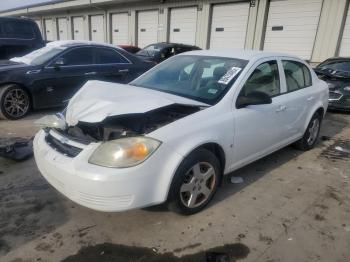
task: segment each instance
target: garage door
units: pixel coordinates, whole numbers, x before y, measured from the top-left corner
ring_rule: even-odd
[[[41,20],[37,19],[35,20],[34,20],[38,26],[39,30],[40,30],[41,34],[43,34]]]
[[[50,41],[54,40],[53,25],[52,19],[44,19],[45,35],[45,39],[49,41]]]
[[[210,48],[244,48],[245,44],[246,35],[248,19],[249,11],[249,3],[232,3],[230,4],[224,4],[214,5],[212,11],[212,19],[210,39]]]
[[[94,15],[90,17],[90,33],[91,41],[98,42],[105,42],[104,27],[104,16],[102,15]]]
[[[170,16],[170,34],[169,41],[175,43],[181,43],[195,45],[196,36],[197,20],[197,7],[190,7],[186,8],[179,8],[171,9]]]
[[[344,28],[342,39],[340,45],[339,56],[350,56],[350,7],[348,10]]]
[[[310,0],[306,1],[302,0],[284,0],[282,1],[272,0],[270,4],[264,45],[264,49],[268,50],[284,52],[295,55],[307,60],[311,58],[314,43],[322,5],[322,0]]]
[[[137,43],[140,48],[142,48],[150,44],[158,42],[158,10],[154,10],[150,11],[142,11],[138,12],[137,27],[138,28],[137,32],[137,36],[138,40]]]
[[[82,17],[73,17],[72,19],[72,23],[73,39],[76,40],[83,40],[85,39],[84,24],[84,18]]]
[[[57,21],[58,35],[58,39],[61,40],[67,40],[68,38],[68,23],[66,18],[58,18]]]
[[[128,14],[126,13],[120,13],[118,14],[112,14],[111,19],[112,27],[111,25],[112,31],[112,43],[115,44],[128,44],[128,33],[129,29]]]

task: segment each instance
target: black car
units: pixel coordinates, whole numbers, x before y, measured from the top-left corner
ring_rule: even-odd
[[[32,51],[40,48],[44,46],[45,44],[37,24],[32,20],[24,18],[0,17],[0,59],[9,59],[16,56],[21,56],[26,54]]]
[[[328,84],[329,88],[329,109],[344,110],[350,110],[350,58],[342,58],[338,57],[328,59],[317,66],[314,70],[320,79],[324,80]]]
[[[161,43],[157,43],[149,45],[137,52],[136,55],[140,57],[141,59],[151,61],[158,63],[159,63],[165,60],[174,55],[185,52],[190,51],[196,50],[200,50],[202,49],[196,46],[189,45],[174,43],[167,43],[163,42]]]
[[[49,43],[44,47],[26,55],[26,56],[0,61],[0,118],[14,119],[18,119],[24,116],[31,109],[54,107],[62,105],[88,80],[101,80],[122,83],[126,83],[134,79],[152,67],[154,63],[142,61],[135,56],[119,48],[114,47],[110,45],[97,44],[90,42],[68,41],[58,41]]]
[[[142,49],[136,46],[130,45],[118,45],[118,47],[119,47],[130,53],[134,54],[140,51]]]

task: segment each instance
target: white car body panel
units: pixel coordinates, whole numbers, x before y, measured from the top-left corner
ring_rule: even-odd
[[[66,124],[73,126],[79,122],[98,123],[111,116],[142,113],[173,104],[200,106],[202,110],[186,116],[159,128],[145,135],[162,142],[161,146],[147,160],[136,166],[128,168],[107,168],[88,163],[88,159],[101,142],[78,146],[84,148],[79,155],[73,158],[66,157],[52,149],[45,141],[45,131],[40,131],[36,136],[34,142],[35,159],[42,174],[53,186],[73,201],[93,209],[104,211],[120,211],[157,204],[166,201],[173,177],[182,160],[195,149],[211,142],[221,147],[226,159],[223,173],[227,174],[291,143],[302,137],[313,114],[321,108],[326,112],[328,101],[328,87],[323,81],[319,80],[310,67],[313,86],[287,93],[284,73],[281,67],[281,59],[294,60],[305,64],[302,60],[290,56],[267,52],[234,50],[208,51],[187,52],[185,55],[217,56],[244,59],[249,61],[246,66],[225,96],[216,104],[212,106],[190,99],[158,91],[133,86],[95,81],[90,81],[70,100],[66,113]],[[257,65],[267,60],[278,60],[282,94],[272,98],[273,103],[265,105],[252,105],[236,110],[235,102],[242,87]],[[150,70],[157,70],[160,65]]]
[[[177,96],[143,88],[100,81],[88,81],[76,94],[69,102],[67,107],[66,120],[67,124],[71,126],[76,125],[78,121],[94,123],[103,121],[106,117],[111,116],[128,114],[143,113],[162,107],[176,103],[177,104],[181,104],[203,106],[208,106],[208,105],[200,102]]]

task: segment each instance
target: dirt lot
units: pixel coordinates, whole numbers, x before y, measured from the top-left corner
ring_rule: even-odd
[[[217,259],[223,253],[230,257],[230,261],[262,261],[266,262],[289,261],[350,261],[350,154],[338,149],[350,150],[350,114],[328,113],[322,128],[321,138],[316,149],[304,153],[289,147],[231,174],[233,176],[243,176],[244,182],[240,184],[231,184],[228,178],[219,191],[211,205],[201,213],[188,217],[180,216],[167,211],[163,206],[120,213],[100,213],[79,206],[66,199],[52,188],[40,175],[33,159],[18,163],[0,158],[0,261],[192,261],[226,261]],[[29,137],[34,135],[36,129],[33,125],[33,120],[48,112],[40,112],[18,122],[0,121],[0,139],[5,140],[11,137]]]

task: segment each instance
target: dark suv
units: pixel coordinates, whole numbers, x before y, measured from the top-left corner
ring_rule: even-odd
[[[37,24],[33,20],[24,18],[0,17],[0,59],[9,59],[17,56],[21,56],[39,48],[43,47],[45,44],[43,40],[39,29]]]

